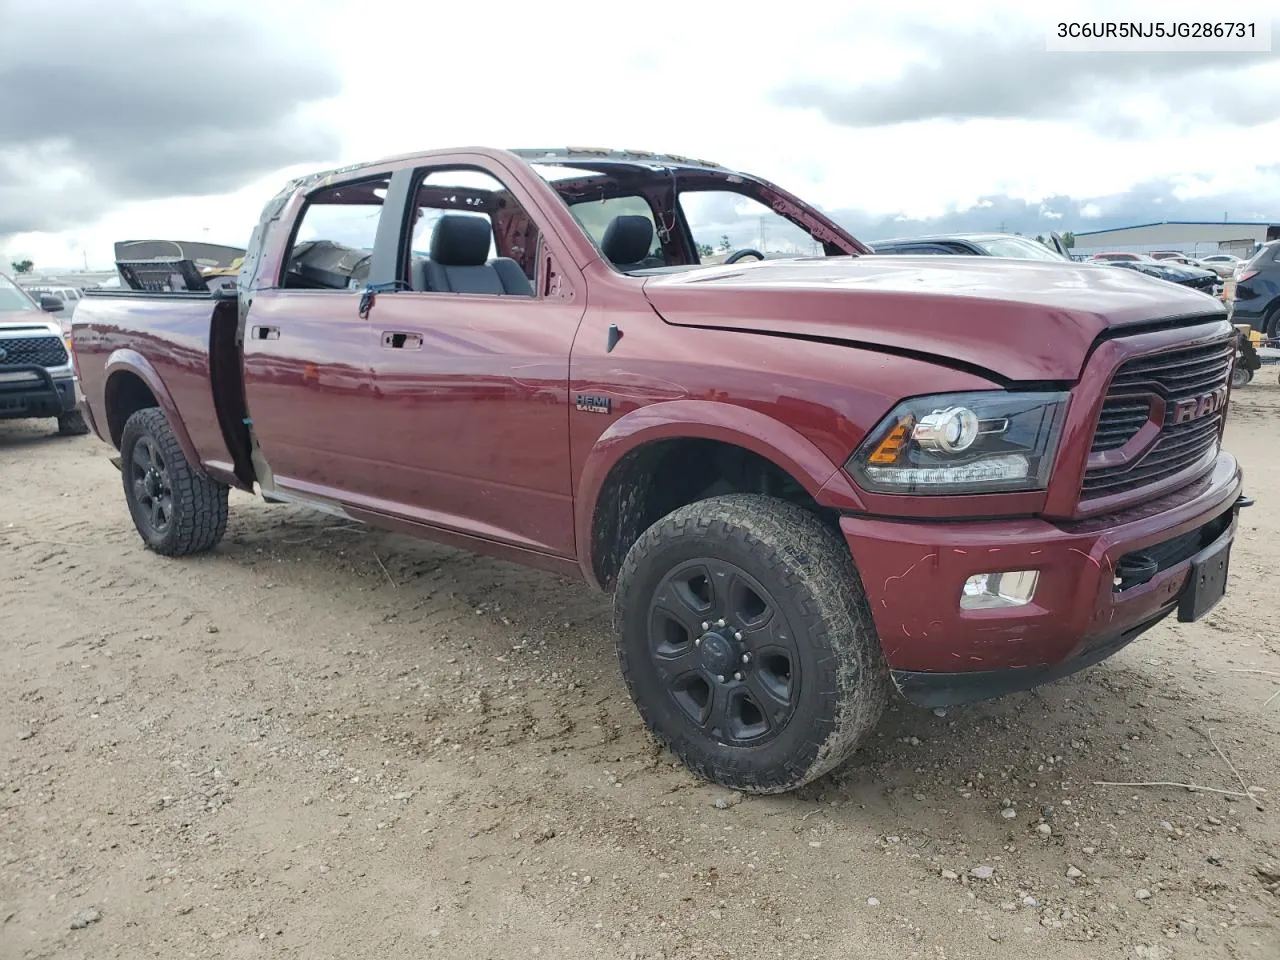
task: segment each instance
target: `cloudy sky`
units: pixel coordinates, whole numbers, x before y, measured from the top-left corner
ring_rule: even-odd
[[[800,0],[637,8],[576,0],[474,4],[396,0],[276,0],[226,5],[169,0],[0,0],[0,254],[45,266],[109,266],[113,240],[160,237],[244,244],[263,202],[291,175],[341,163],[436,146],[593,144],[645,148],[701,156],[764,175],[821,206],[867,240],[937,229],[1080,230],[1158,219],[1280,219],[1280,53],[1046,53],[1046,18],[1082,20],[1110,9],[1133,19],[1264,14],[1272,3],[1119,2],[1036,5],[1023,2],[911,3]]]

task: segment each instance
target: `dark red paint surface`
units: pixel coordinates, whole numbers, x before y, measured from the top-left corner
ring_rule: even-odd
[[[820,504],[846,513],[840,524],[863,579],[886,654],[895,669],[957,671],[1052,663],[1093,637],[1142,622],[1169,603],[1187,576],[1185,562],[1114,602],[1107,568],[1121,554],[1195,528],[1227,508],[1240,490],[1239,469],[1226,454],[1193,475],[1081,508],[1078,492],[1099,407],[1113,371],[1129,356],[1201,337],[1222,337],[1227,328],[1221,306],[1201,294],[1134,274],[1092,266],[976,258],[840,257],[738,264],[657,277],[627,277],[610,268],[547,183],[509,153],[474,150],[399,158],[362,168],[360,175],[463,161],[504,180],[540,227],[542,243],[535,298],[400,292],[379,293],[367,319],[358,314],[359,293],[277,289],[276,279],[302,195],[292,198],[268,236],[246,324],[242,371],[248,412],[272,478],[257,477],[266,491],[339,507],[351,516],[593,580],[590,548],[599,495],[620,458],[649,442],[686,436],[720,440],[755,451],[789,473]],[[1067,420],[1049,488],[1044,492],[945,497],[885,496],[860,490],[842,466],[867,432],[904,397],[1021,385],[1071,390]],[[218,478],[245,487],[227,440],[239,414],[215,403],[210,366],[210,300],[139,296],[86,298],[75,314],[75,345],[92,420],[103,439],[118,441],[111,396],[126,376],[141,378],[164,409],[190,458]],[[1032,607],[980,614],[959,612],[960,585],[974,572],[1040,569],[1042,583]],[[1198,327],[1131,334],[1136,323],[1202,315]],[[387,350],[382,335],[393,331],[421,337],[417,350]],[[608,415],[575,409],[580,394],[608,396]],[[279,339],[253,339],[257,325],[278,327]],[[612,353],[606,349],[611,324],[623,333]]]

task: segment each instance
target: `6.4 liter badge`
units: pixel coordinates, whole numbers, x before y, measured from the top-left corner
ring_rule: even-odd
[[[1210,393],[1180,401],[1174,407],[1173,424],[1180,424],[1199,419],[1220,410],[1226,405],[1228,396],[1228,387],[1224,385]]]

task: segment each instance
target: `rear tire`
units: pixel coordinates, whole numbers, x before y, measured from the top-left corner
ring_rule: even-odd
[[[121,438],[121,470],[126,501],[136,528],[149,549],[166,556],[184,556],[211,550],[225,533],[228,515],[228,487],[198,472],[184,456],[180,445],[163,412],[155,407],[137,411],[126,421]]]
[[[759,794],[787,792],[814,780],[843,763],[876,724],[888,700],[889,676],[861,584],[845,544],[811,512],[781,499],[735,493],[700,501],[674,511],[651,526],[628,551],[618,578],[613,612],[623,675],[644,720],[654,735],[697,775],[730,788]]]
[[[1266,315],[1262,324],[1263,336],[1267,339],[1273,339],[1280,338],[1280,304],[1271,308]]]
[[[58,433],[62,436],[81,436],[90,433],[89,427],[82,413],[78,408],[61,414],[57,419]]]

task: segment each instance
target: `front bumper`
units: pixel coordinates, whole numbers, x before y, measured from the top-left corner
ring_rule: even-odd
[[[37,366],[6,366],[0,373],[0,420],[57,417],[76,409],[80,399],[78,383],[70,368],[51,370]]]
[[[1036,518],[965,522],[906,522],[846,516],[840,524],[862,579],[884,653],[900,691],[913,702],[932,707],[984,699],[1054,680],[1104,659],[1178,608],[1195,558],[1211,547],[1231,547],[1243,484],[1242,474],[1234,458],[1224,452],[1206,477],[1177,491],[1117,514],[1060,524]],[[962,611],[960,601],[964,581],[975,574],[1036,569],[1040,578],[1031,602],[1024,606]],[[1139,552],[1160,559],[1158,570],[1144,582],[1115,585],[1121,558]]]

